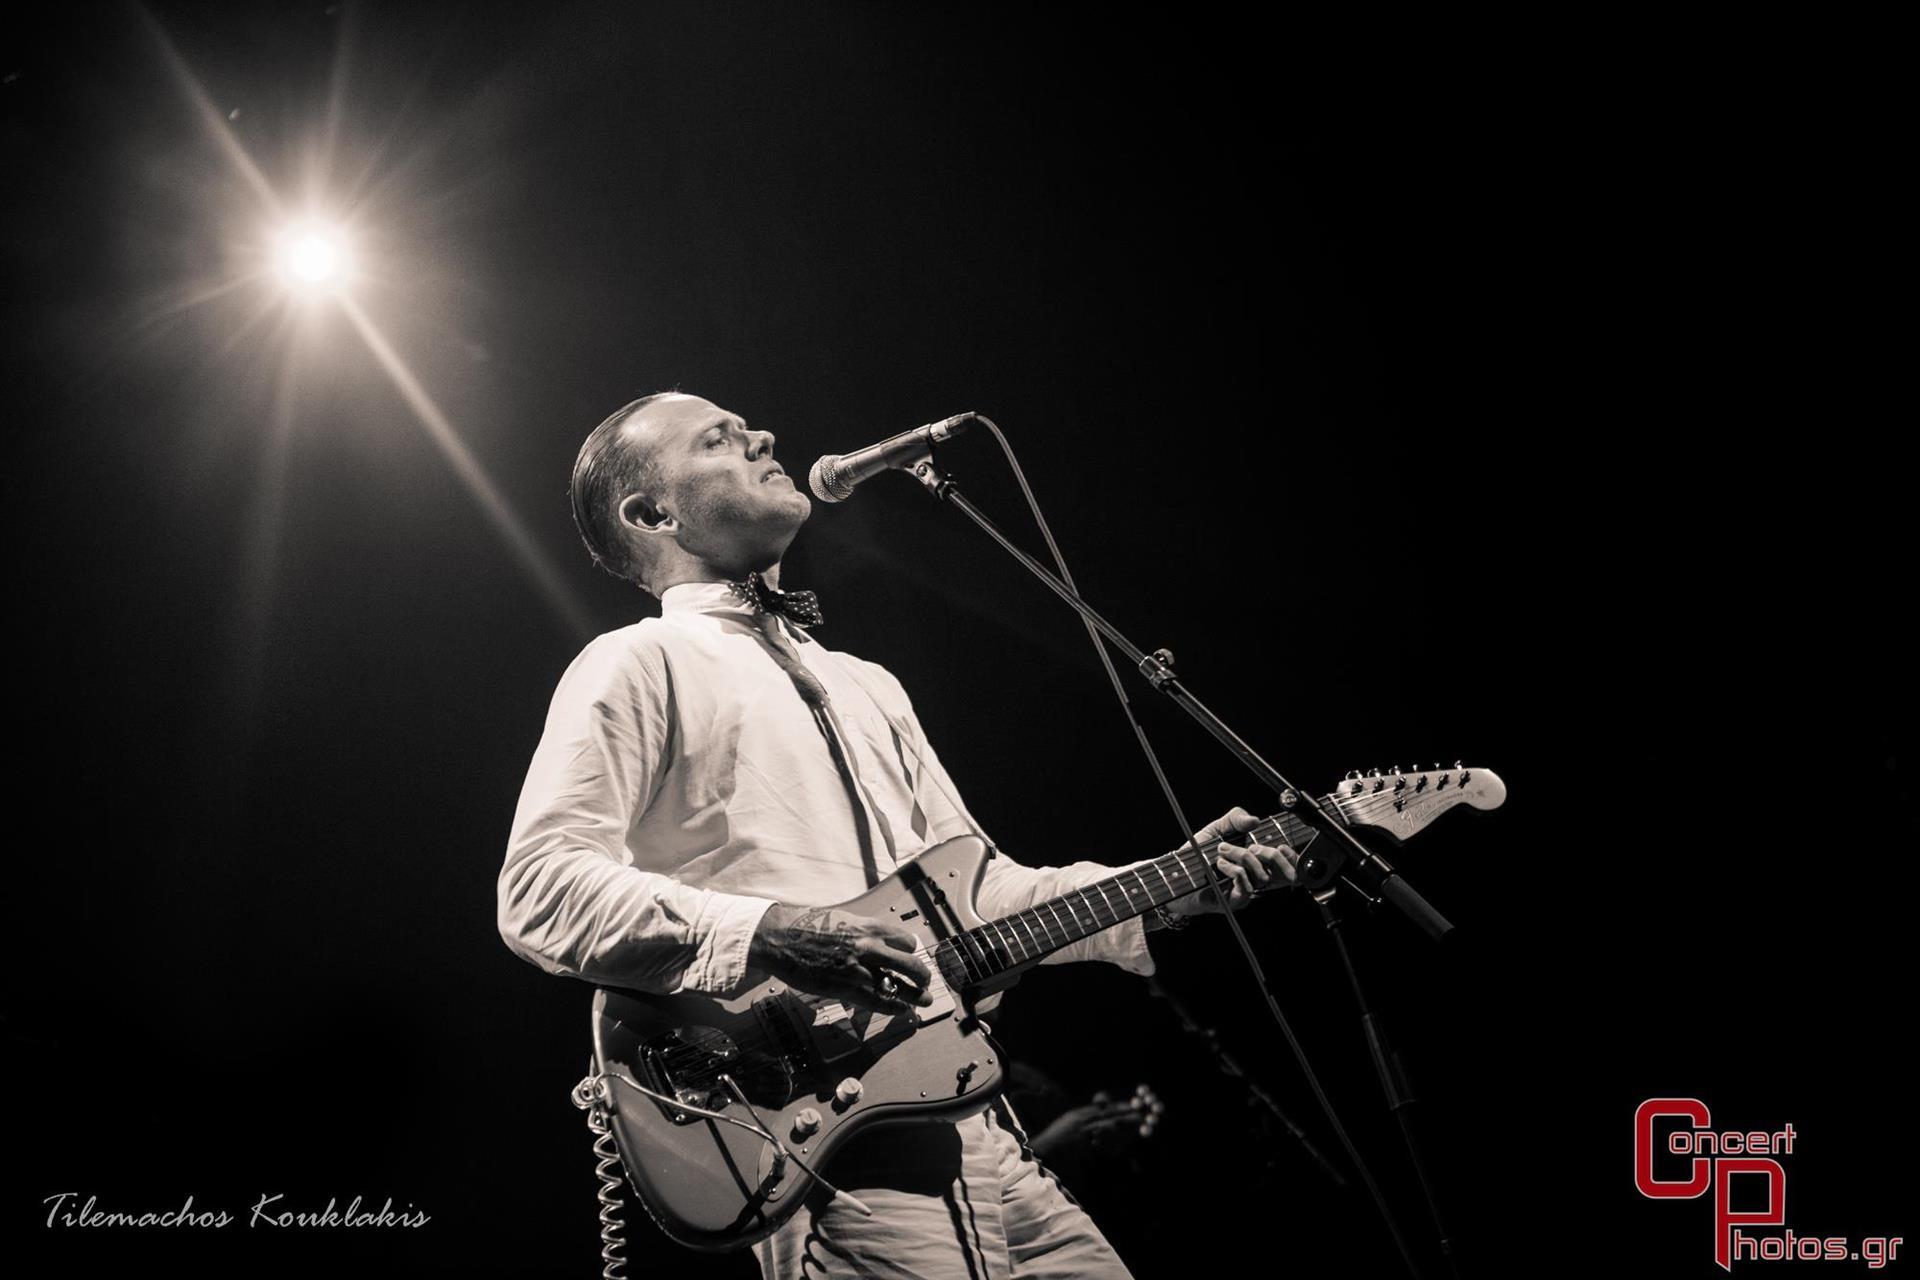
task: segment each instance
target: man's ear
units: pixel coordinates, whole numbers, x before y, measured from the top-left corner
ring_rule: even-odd
[[[622,522],[635,525],[648,532],[669,532],[678,526],[672,515],[665,512],[642,494],[632,494],[623,500],[619,509],[619,516]]]

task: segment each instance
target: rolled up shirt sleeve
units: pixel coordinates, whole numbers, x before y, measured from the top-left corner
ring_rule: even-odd
[[[672,733],[668,679],[660,657],[629,629],[599,637],[576,658],[559,683],[519,799],[497,889],[497,925],[509,949],[550,973],[655,993],[727,994],[746,977],[748,948],[771,899],[709,891],[633,865],[626,841],[634,818],[652,799],[668,764]]]

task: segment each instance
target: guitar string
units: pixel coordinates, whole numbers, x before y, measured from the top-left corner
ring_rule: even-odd
[[[1056,933],[1071,933],[1071,928],[1060,922],[1058,909],[1051,904],[1079,895],[1084,912],[1093,919],[1096,933],[1145,912],[1136,910],[1136,893],[1119,884],[1118,889],[1130,912],[1126,916],[1114,911],[1115,919],[1103,922],[1090,895],[1098,890],[1100,903],[1113,912],[1105,887],[1130,874],[1140,878],[1151,895],[1150,882],[1145,882],[1145,873],[1165,858],[1180,855],[1207,857],[1222,845],[1237,839],[1258,841],[1269,834],[1285,835],[1281,821],[1275,818],[1260,821],[1249,830],[1215,838],[1143,862],[1138,868],[1116,869],[1115,875],[957,934],[948,936],[910,953],[928,964],[929,971],[946,987],[937,954],[942,950],[959,951],[967,968],[1000,968],[1032,958],[1024,952],[1053,951],[1077,939],[1056,940]],[[804,1001],[815,1008],[829,1013],[837,1006],[844,1010],[844,1002],[832,997],[817,997]],[[982,945],[977,939],[983,929],[1002,935],[989,945]],[[1074,928],[1082,927],[1080,913],[1069,902],[1066,909]],[[1052,925],[1036,913],[1043,907],[1051,909],[1056,919]],[[1024,924],[1030,937],[1023,942],[1010,922]],[[1043,946],[1035,946],[1032,937],[1037,927]],[[963,936],[976,939],[970,948],[962,943]],[[1191,869],[1182,869],[1188,881],[1193,879]],[[1204,885],[1191,890],[1200,893]]]
[[[1082,927],[1081,914],[1068,899],[1080,897],[1083,911],[1092,918],[1096,928],[1088,932],[1098,932],[1143,912],[1123,916],[1116,911],[1113,921],[1102,920],[1092,895],[1097,891],[1099,905],[1112,912],[1113,908],[1105,887],[1130,874],[1144,880],[1145,873],[1166,858],[1178,855],[1210,855],[1222,845],[1242,840],[1258,843],[1272,835],[1287,836],[1283,815],[1261,820],[1248,830],[1212,838],[1198,846],[1189,846],[1147,861],[1136,867],[1116,870],[1115,876],[1070,891],[963,932],[977,936],[983,929],[1010,936],[1015,946],[1008,946],[1004,936],[982,956],[966,955],[969,962],[980,958],[996,964],[1003,958],[992,953],[1001,952],[1011,963],[1022,963],[1027,956],[1014,957],[1013,951],[1053,950],[1074,940],[1056,941],[1056,934],[1071,933],[1073,929]],[[1390,791],[1354,797],[1331,795],[1322,798],[1349,817],[1369,815],[1394,803],[1396,798]],[[937,972],[937,953],[943,949],[956,949],[960,935],[952,935],[908,953],[928,963],[930,970]],[[1031,934],[1037,929],[1045,948],[1033,948],[1031,937],[1023,943],[1010,922],[1018,922]],[[1066,912],[1073,922],[1071,927],[1061,922],[1055,902],[1067,901]],[[1121,884],[1118,889],[1130,910],[1135,904],[1135,893]],[[1038,912],[1045,907],[1056,917],[1051,924]],[[839,1005],[844,1003],[827,997],[820,997]],[[1184,871],[1189,880],[1192,872]]]
[[[996,965],[1004,962],[1021,963],[1030,956],[1014,956],[1014,951],[1052,951],[1074,940],[1056,941],[1056,932],[1070,934],[1076,928],[1084,927],[1070,899],[1077,896],[1097,927],[1092,932],[1111,927],[1125,918],[1116,913],[1114,921],[1103,921],[1090,894],[1098,889],[1100,905],[1113,910],[1104,887],[1130,874],[1143,878],[1149,868],[1161,870],[1155,865],[1171,855],[1162,855],[1135,867],[1119,870],[1107,880],[1088,885],[985,924],[967,932],[976,936],[983,930],[990,930],[1001,936],[998,944],[983,958]],[[1428,804],[1442,795],[1437,786],[1431,793],[1420,787],[1409,796],[1403,788],[1392,790],[1384,788],[1359,794],[1340,795],[1337,791],[1322,797],[1322,802],[1333,805],[1348,820],[1371,817],[1390,807],[1404,808],[1405,804],[1426,795]],[[1190,846],[1172,852],[1176,854],[1210,854],[1221,845],[1239,840],[1259,843],[1271,835],[1287,837],[1286,814],[1279,814],[1260,821],[1246,831],[1220,836],[1194,847]],[[1073,921],[1072,926],[1062,925],[1055,902],[1065,902],[1067,912]],[[955,939],[949,937],[928,950],[924,948],[914,954],[926,959],[929,951],[952,945]],[[1135,906],[1132,893],[1122,884],[1119,889],[1129,908]],[[1016,922],[1027,929],[1029,937],[1024,944],[1013,926]],[[1034,947],[1032,938],[1036,925],[1044,946]],[[1040,911],[1044,907],[1055,917],[1051,926]],[[1460,777],[1467,780],[1473,771],[1462,768]],[[1393,775],[1411,780],[1420,775]],[[1447,770],[1440,776],[1450,778],[1454,770]],[[1190,869],[1183,868],[1183,873],[1192,878]],[[1466,793],[1461,790],[1456,792],[1464,800]],[[1456,786],[1464,788],[1467,782],[1463,781]],[[1307,835],[1310,840],[1314,833],[1309,829]],[[1015,946],[1007,946],[1009,937]],[[1166,873],[1159,871],[1164,881]]]

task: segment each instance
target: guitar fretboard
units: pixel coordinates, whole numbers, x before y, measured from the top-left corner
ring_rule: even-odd
[[[968,981],[979,982],[1038,960],[1060,948],[1208,887],[1210,881],[1226,879],[1213,867],[1220,839],[1171,853],[1091,885],[1073,891],[951,937],[936,949],[950,955]],[[1249,831],[1226,838],[1230,843],[1284,843],[1302,853],[1319,832],[1293,815],[1284,813],[1262,821]],[[1339,796],[1325,796],[1320,803],[1338,809]]]

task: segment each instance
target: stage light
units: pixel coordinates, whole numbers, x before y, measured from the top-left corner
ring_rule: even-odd
[[[289,229],[279,237],[277,257],[281,277],[288,284],[303,291],[316,292],[338,289],[350,276],[351,260],[344,238],[337,229],[312,221]]]

